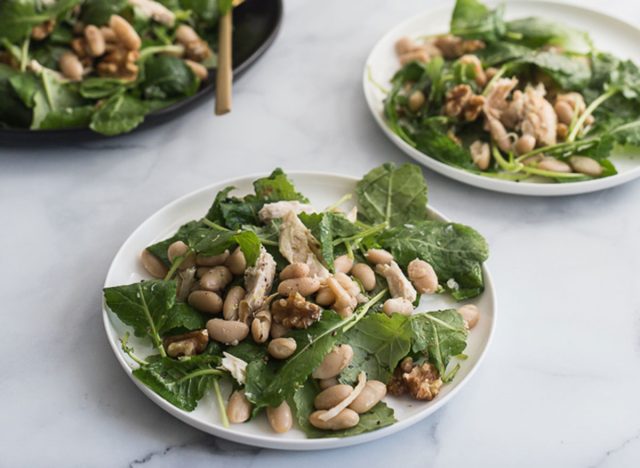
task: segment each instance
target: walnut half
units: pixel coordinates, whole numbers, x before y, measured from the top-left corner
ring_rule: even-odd
[[[274,302],[271,307],[272,317],[275,323],[280,324],[288,328],[295,328],[300,329],[307,328],[313,323],[320,319],[322,311],[321,307],[313,303],[306,301],[304,297],[297,292],[289,295],[287,299],[282,298]]]
[[[469,122],[476,120],[482,110],[485,100],[483,96],[474,94],[469,85],[465,84],[461,84],[454,87],[446,93],[444,111],[447,116],[452,117],[460,117]]]
[[[421,365],[414,365],[412,358],[405,358],[396,369],[392,378],[388,386],[388,390],[390,394],[398,396],[408,393],[415,399],[429,401],[437,396],[443,383],[437,371],[433,365],[429,363],[425,363]]]
[[[163,344],[167,352],[170,357],[191,356],[202,353],[206,348],[209,341],[209,337],[207,329],[203,329],[182,334],[168,337],[164,339]]]

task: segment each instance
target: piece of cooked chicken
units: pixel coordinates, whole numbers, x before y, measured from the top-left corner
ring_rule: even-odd
[[[311,205],[302,203],[298,201],[279,201],[277,202],[267,203],[259,210],[258,214],[259,218],[262,222],[267,223],[272,220],[284,217],[288,212],[292,211],[296,214],[303,213],[301,212],[309,213],[313,211],[313,207]]]
[[[276,263],[272,255],[268,253],[264,247],[261,247],[260,254],[254,266],[247,268],[244,275],[245,285],[247,292],[241,305],[245,310],[243,315],[247,315],[252,313],[259,309],[264,303],[267,296],[271,290],[276,272]]]
[[[282,255],[291,263],[306,263],[309,267],[309,276],[321,279],[327,278],[330,274],[326,267],[319,261],[320,243],[300,220],[294,211],[290,211],[282,217],[283,222],[280,227],[279,244],[279,249]]]
[[[529,134],[535,137],[538,146],[546,146],[555,144],[557,140],[556,138],[557,116],[551,103],[545,99],[546,91],[544,85],[541,83],[535,87],[531,86],[527,86],[524,93],[524,97],[523,120],[521,124],[521,129],[523,134]]]
[[[380,264],[376,265],[376,272],[385,277],[388,284],[391,296],[395,298],[403,298],[413,303],[417,297],[417,292],[409,280],[404,274],[399,266],[396,262],[392,262],[389,264]]]

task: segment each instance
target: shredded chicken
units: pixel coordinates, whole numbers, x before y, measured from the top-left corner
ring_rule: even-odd
[[[128,0],[128,3],[134,7],[139,9],[140,12],[146,16],[151,18],[159,23],[172,27],[175,22],[175,14],[169,9],[157,1],[149,0]]]
[[[523,134],[529,134],[534,136],[538,145],[543,146],[552,145],[556,143],[556,138],[557,116],[550,102],[545,99],[546,91],[543,84],[539,84],[535,87],[527,86],[524,93],[524,101],[523,120],[521,124],[521,129]]]
[[[320,279],[327,278],[330,274],[326,267],[320,261],[317,254],[320,250],[320,245],[318,241],[300,220],[294,211],[289,211],[283,217],[283,222],[280,228],[279,245],[279,249],[283,256],[291,263],[306,263],[309,267],[309,276]]]
[[[246,269],[244,277],[247,292],[241,305],[246,310],[244,315],[248,315],[257,310],[264,304],[267,294],[270,292],[276,272],[276,263],[272,256],[261,246],[261,251],[255,265]]]
[[[278,201],[280,202],[267,203],[259,210],[258,215],[262,222],[267,223],[272,220],[282,218],[292,210],[296,215],[303,212],[308,213],[313,211],[312,205],[304,204],[298,201]]]
[[[514,78],[502,78],[493,83],[485,99],[483,110],[485,117],[485,127],[490,133],[492,138],[502,151],[510,151],[512,142],[501,120],[502,115],[506,112],[509,106],[508,96],[518,83],[518,80]]]
[[[395,298],[399,297],[407,300],[413,303],[417,297],[417,293],[415,289],[396,262],[392,262],[389,264],[380,264],[376,265],[376,272],[384,276],[387,281],[391,295]]]

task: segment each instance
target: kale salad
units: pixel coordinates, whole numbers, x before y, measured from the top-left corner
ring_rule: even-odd
[[[618,173],[610,158],[616,147],[636,153],[640,145],[640,71],[635,63],[596,49],[587,33],[538,17],[529,17],[508,21],[503,18],[504,4],[492,9],[476,0],[457,0],[451,17],[449,34],[398,39],[395,48],[401,67],[393,76],[391,90],[385,90],[384,117],[390,129],[409,145],[428,156],[446,164],[483,176],[513,181],[576,182],[611,176]]]
[[[1,0],[0,8],[0,128],[20,128],[39,130],[87,127],[103,135],[115,135],[131,131],[142,123],[148,113],[168,106],[196,93],[203,82],[208,81],[208,70],[216,64],[215,45],[217,19],[231,7],[231,0]]]
[[[128,332],[121,339],[122,350],[131,358],[134,377],[179,409],[192,412],[207,394],[216,400],[223,425],[243,424],[265,416],[275,433],[284,433],[296,426],[311,438],[353,436],[394,424],[394,410],[383,401],[388,394],[412,400],[429,401],[437,397],[443,386],[455,379],[472,328],[481,320],[481,312],[475,304],[459,304],[458,309],[415,311],[423,295],[421,310],[433,295],[447,294],[459,301],[477,297],[484,290],[483,263],[488,257],[488,245],[481,235],[469,226],[432,219],[427,209],[427,188],[419,166],[386,164],[370,171],[358,182],[355,190],[324,210],[316,210],[280,168],[254,182],[254,193],[241,197],[233,195],[234,186],[219,192],[204,217],[181,226],[172,237],[144,248],[140,260],[151,279],[103,289],[106,307],[137,336],[147,341],[154,349],[147,357],[130,345]],[[356,206],[342,210],[347,203]]]

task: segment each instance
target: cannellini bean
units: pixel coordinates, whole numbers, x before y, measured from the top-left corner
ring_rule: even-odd
[[[223,302],[220,296],[216,293],[211,291],[198,290],[190,293],[188,297],[188,303],[195,308],[203,312],[214,314],[218,314],[223,308]]]
[[[249,332],[249,327],[242,322],[236,321],[229,321],[216,318],[208,321],[207,324],[207,328],[210,338],[216,341],[229,345],[236,345],[247,337]]]
[[[283,400],[282,404],[277,407],[267,407],[267,418],[273,430],[277,433],[285,433],[291,429],[293,422],[293,418],[291,410],[287,402]]]
[[[288,333],[289,329],[283,325],[281,324],[276,323],[272,321],[270,333],[271,338],[273,339],[277,339],[282,337]]]
[[[562,100],[555,103],[554,108],[559,122],[569,125],[573,118],[574,111],[571,105],[567,101]]]
[[[286,359],[295,353],[297,346],[295,339],[291,338],[276,338],[271,341],[268,346],[267,350],[271,356],[277,359]]]
[[[530,134],[525,134],[520,136],[516,142],[514,148],[517,154],[521,155],[531,151],[535,148],[536,140],[534,136]]]
[[[427,63],[430,59],[430,57],[426,50],[422,49],[417,49],[400,55],[399,60],[402,65],[406,64],[413,61],[422,62]]]
[[[345,273],[345,274],[350,272],[353,265],[353,259],[346,255],[342,255],[334,258],[334,268],[336,272]]]
[[[327,379],[339,375],[341,371],[349,365],[353,357],[353,350],[351,346],[347,344],[342,344],[334,347],[325,357],[320,365],[313,371],[312,376],[318,379]]]
[[[130,23],[122,17],[118,15],[112,15],[109,22],[109,27],[111,28],[118,39],[126,49],[136,51],[140,49],[141,45],[141,40],[139,35]]]
[[[189,59],[184,59],[185,64],[189,67],[196,77],[201,80],[206,80],[208,77],[208,69],[203,65],[199,63]]]
[[[436,272],[430,264],[417,258],[410,262],[407,269],[409,278],[418,292],[422,294],[434,294],[438,288],[438,280]]]
[[[582,156],[573,156],[569,158],[570,164],[574,171],[580,173],[593,177],[597,177],[601,175],[603,171],[602,167],[598,162],[591,158]]]
[[[320,288],[320,282],[318,279],[307,277],[302,278],[295,278],[282,281],[278,286],[278,294],[286,296],[297,293],[301,294],[303,296],[308,296],[317,292]]]
[[[182,24],[177,28],[175,36],[177,41],[184,45],[185,45],[191,42],[201,39],[194,29],[188,25]]]
[[[351,273],[355,278],[359,280],[363,287],[366,291],[370,291],[374,289],[376,285],[376,281],[375,274],[372,268],[368,265],[364,263],[357,263],[352,267]]]
[[[107,43],[113,43],[117,41],[117,38],[114,32],[110,27],[106,26],[102,26],[99,28],[104,39]]]
[[[319,289],[319,290],[315,298],[315,302],[319,305],[324,306],[328,306],[334,303],[336,299],[335,295],[333,293],[329,287],[323,287]]]
[[[320,389],[324,390],[332,386],[340,384],[336,377],[331,377],[333,378],[322,379],[318,380],[318,384],[320,388]]]
[[[92,57],[97,57],[103,55],[106,47],[105,40],[100,29],[94,25],[87,25],[84,30],[84,34],[87,44],[87,49],[89,53]]]
[[[229,269],[233,275],[239,275],[244,274],[247,267],[246,259],[242,250],[238,246],[234,251],[229,257],[226,261],[225,264]]]
[[[349,316],[353,313],[353,309],[357,306],[357,299],[346,291],[336,278],[330,276],[326,281],[328,286],[336,299],[333,305],[333,309],[342,317],[345,318]]]
[[[353,389],[350,385],[340,384],[329,387],[321,392],[315,397],[314,404],[315,408],[319,410],[324,410],[332,408],[345,399],[352,393]]]
[[[223,316],[225,320],[238,320],[238,313],[239,305],[242,300],[246,294],[244,289],[240,286],[233,286],[228,292],[223,305]]]
[[[195,255],[183,241],[177,241],[169,245],[167,252],[168,260],[173,263],[178,257],[184,257],[178,268],[181,270],[187,269],[193,267],[195,264]]]
[[[472,159],[472,160],[477,167],[482,170],[485,170],[489,167],[491,159],[490,148],[488,144],[480,140],[476,140],[470,145],[469,149]]]
[[[333,418],[327,421],[324,421],[319,417],[326,413],[326,410],[319,410],[312,413],[309,417],[309,422],[316,428],[328,430],[340,430],[355,427],[359,422],[359,417],[358,413],[348,408],[346,408]]]
[[[397,55],[401,55],[411,51],[417,47],[415,43],[411,38],[407,37],[402,37],[396,41],[395,46],[395,50]]]
[[[226,410],[228,419],[230,423],[236,424],[245,422],[250,418],[252,406],[248,399],[247,399],[243,390],[236,390],[230,395]]]
[[[368,412],[371,409],[386,396],[387,388],[384,383],[376,380],[369,380],[363,390],[349,406],[349,408],[360,414]]]
[[[383,306],[383,312],[390,316],[394,313],[405,315],[412,315],[414,308],[412,302],[408,300],[401,297],[396,298],[392,298],[386,300]]]
[[[347,274],[338,272],[334,276],[335,278],[345,290],[352,296],[356,296],[360,293],[360,289],[357,283],[352,280]]]
[[[458,311],[463,318],[465,324],[468,329],[472,329],[478,323],[480,316],[480,312],[477,306],[470,304],[466,304],[458,309]]]
[[[408,105],[409,109],[413,112],[417,112],[424,104],[426,100],[424,93],[420,90],[416,90],[409,95],[408,101]]]
[[[272,317],[270,311],[262,309],[256,313],[251,325],[251,330],[253,339],[258,343],[262,343],[266,342],[269,336],[270,331],[271,327]]]
[[[568,173],[572,172],[572,168],[567,164],[559,160],[552,157],[546,157],[538,163],[537,168],[548,171],[563,173]]]
[[[163,262],[145,248],[141,253],[140,257],[142,262],[143,266],[148,273],[155,278],[164,278],[168,272],[168,269]]]
[[[296,262],[286,266],[281,272],[279,276],[281,281],[291,279],[307,277],[309,275],[310,269],[309,265],[300,262]]]
[[[229,256],[229,251],[225,250],[222,254],[210,256],[206,256],[200,254],[196,256],[196,265],[201,266],[206,266],[210,267],[223,265]]]
[[[376,264],[388,264],[392,262],[393,258],[392,254],[385,250],[381,249],[371,249],[366,252],[365,256],[367,260],[371,263]]]
[[[216,292],[223,290],[232,280],[232,275],[228,268],[224,266],[218,266],[211,269],[200,278],[200,287],[203,289]]]
[[[78,57],[74,53],[70,52],[64,52],[60,57],[59,62],[59,66],[64,76],[71,80],[76,81],[81,80],[83,75],[84,69]]]

